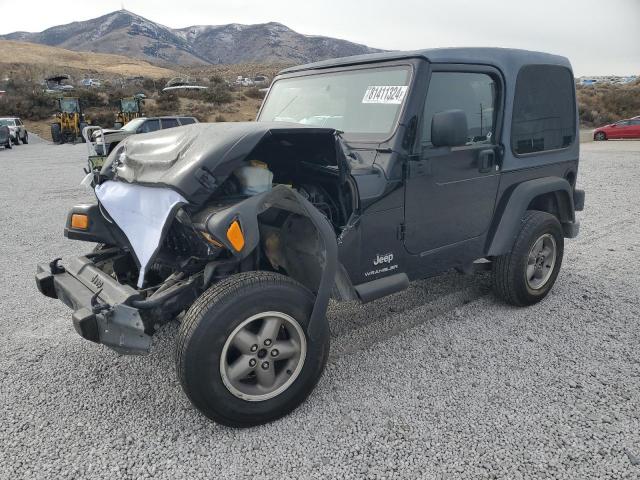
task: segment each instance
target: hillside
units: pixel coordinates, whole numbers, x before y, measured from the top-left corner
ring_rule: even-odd
[[[157,63],[184,65],[232,64],[237,63],[305,63],[319,60],[380,51],[363,45],[328,37],[303,35],[279,23],[271,23],[252,25],[233,24],[217,26],[202,25],[178,29],[173,29],[156,23],[126,10],[121,10],[94,19],[52,27],[39,33],[17,32],[1,36],[0,39],[29,42],[60,47],[76,51],[86,51],[124,55]]]
[[[68,69],[99,73],[103,75],[132,76],[141,76],[155,79],[174,76],[175,71],[157,66],[145,61],[134,59],[119,55],[76,52],[60,48],[18,41],[0,40],[0,65],[5,64],[4,69],[9,69],[8,65],[30,65],[36,67],[44,73],[54,73]]]

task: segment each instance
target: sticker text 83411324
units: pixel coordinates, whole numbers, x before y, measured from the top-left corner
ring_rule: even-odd
[[[368,104],[401,104],[408,89],[408,86],[368,86],[361,103]]]

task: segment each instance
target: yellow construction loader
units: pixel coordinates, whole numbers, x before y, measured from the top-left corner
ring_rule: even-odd
[[[68,143],[75,143],[78,141],[86,142],[82,134],[83,129],[89,125],[82,112],[81,105],[79,99],[74,97],[63,97],[58,99],[58,111],[55,115],[55,119],[51,125],[51,135],[53,142],[57,144]]]
[[[124,98],[120,100],[120,110],[116,117],[114,128],[118,129],[121,128],[130,121],[136,118],[143,117],[143,105],[144,97],[140,95],[135,95],[134,97]]]

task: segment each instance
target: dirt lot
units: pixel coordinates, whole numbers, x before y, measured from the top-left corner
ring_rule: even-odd
[[[488,275],[469,277],[452,274],[416,283],[401,294],[366,305],[331,305],[332,352],[327,371],[309,400],[293,414],[271,425],[240,431],[216,426],[195,411],[180,389],[173,363],[175,324],[168,325],[154,340],[153,352],[148,357],[122,357],[75,334],[66,307],[37,293],[33,279],[36,263],[87,251],[90,246],[65,240],[61,232],[68,207],[91,198],[78,184],[83,176],[85,146],[52,146],[35,140],[31,144],[0,152],[0,243],[3,247],[0,263],[0,479],[177,478],[505,478],[640,478],[640,268],[640,142],[604,142],[584,144],[578,184],[588,192],[580,237],[567,243],[563,268],[552,294],[541,304],[522,310],[503,305],[490,293]]]

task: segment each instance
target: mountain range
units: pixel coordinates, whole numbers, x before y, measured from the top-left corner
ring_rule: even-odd
[[[71,50],[117,54],[165,64],[192,65],[250,63],[304,63],[333,58],[381,51],[363,45],[329,37],[303,35],[279,23],[272,22],[252,25],[232,24],[212,26],[204,25],[173,29],[159,24],[126,10],[120,10],[97,18],[49,28],[39,33],[16,32],[5,35],[0,35],[0,39],[37,43]]]

